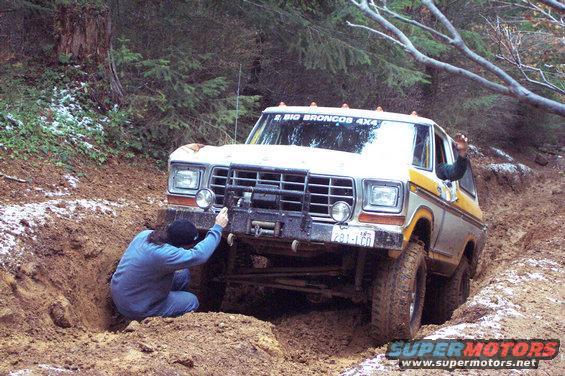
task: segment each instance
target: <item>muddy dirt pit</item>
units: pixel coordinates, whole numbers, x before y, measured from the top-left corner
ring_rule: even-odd
[[[125,247],[138,231],[154,225],[157,210],[164,205],[165,175],[145,162],[132,165],[116,162],[100,169],[85,169],[76,182],[71,183],[65,173],[51,167],[1,166],[5,172],[18,176],[31,169],[37,177],[32,184],[1,181],[1,204],[23,214],[26,210],[41,211],[50,219],[43,221],[32,216],[18,223],[13,252],[0,257],[0,373],[29,374],[83,373],[88,374],[148,374],[241,375],[338,374],[348,369],[356,375],[385,371],[396,373],[399,369],[382,358],[384,347],[374,348],[368,334],[369,314],[364,307],[337,299],[320,306],[312,306],[295,294],[248,294],[242,289],[231,292],[232,299],[221,313],[196,313],[173,319],[153,318],[130,323],[120,318],[114,310],[109,295],[109,279]],[[472,283],[472,294],[468,303],[457,310],[451,321],[439,326],[427,325],[422,328],[421,336],[445,335],[457,338],[468,335],[484,338],[507,336],[515,338],[562,338],[564,331],[563,248],[563,179],[561,174],[550,167],[534,172],[538,178],[502,179],[482,167],[494,162],[485,156],[478,171],[483,209],[490,227],[489,239],[480,263],[478,276]],[[558,359],[542,366],[546,374],[563,374],[563,362]],[[497,292],[518,288],[506,298]],[[498,293],[499,301],[489,299]]]

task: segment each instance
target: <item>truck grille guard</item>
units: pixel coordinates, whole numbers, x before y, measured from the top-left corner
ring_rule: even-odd
[[[253,166],[237,164],[232,164],[229,168],[226,181],[224,205],[230,210],[241,210],[246,211],[253,207],[257,209],[267,209],[276,210],[281,213],[283,212],[285,203],[301,203],[300,213],[302,214],[301,228],[306,230],[311,220],[309,213],[310,205],[310,194],[307,190],[307,184],[309,175],[309,171],[300,169],[277,169],[258,166]],[[304,182],[302,191],[296,190],[282,189],[278,187],[283,186],[282,177],[287,176],[300,177]],[[279,186],[275,188],[273,183],[277,181],[268,178],[274,176],[280,176]],[[278,236],[278,230],[276,226],[272,229],[273,235]],[[247,176],[256,174],[257,178],[255,182]],[[256,229],[262,228],[257,224]]]
[[[336,201],[344,201],[354,207],[355,203],[355,192],[353,178],[310,174],[309,170],[290,168],[277,168],[238,164],[232,164],[228,167],[216,166],[212,168],[209,184],[210,189],[216,194],[217,200],[216,207],[226,206],[230,208],[241,207],[241,208],[268,209],[272,211],[293,213],[311,216],[314,221],[333,222],[330,215],[330,208]]]

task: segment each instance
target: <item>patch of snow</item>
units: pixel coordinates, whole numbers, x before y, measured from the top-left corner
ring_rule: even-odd
[[[57,373],[72,373],[75,371],[64,368],[56,366],[54,366],[46,364],[39,364],[38,367],[45,370]]]
[[[82,145],[86,148],[88,149],[92,149],[95,147],[92,144],[86,141],[81,141]]]
[[[40,187],[36,187],[35,186],[34,191],[42,193],[45,197],[60,197],[65,196],[70,194],[70,193],[67,188],[62,189],[64,190],[48,191]],[[29,188],[28,190],[25,191],[29,191]]]
[[[39,187],[34,187],[34,191],[43,193],[45,197],[61,197],[66,196],[70,194],[69,188],[65,188],[53,191],[48,191],[43,188]],[[78,187],[79,179],[67,173],[64,177],[71,189],[75,189]],[[29,192],[29,189],[25,190]]]
[[[535,272],[533,273],[527,273],[527,278],[534,280],[544,281],[548,279],[544,276],[544,275],[540,273]]]
[[[339,376],[356,376],[376,374],[382,372],[386,372],[399,369],[398,366],[397,361],[387,360],[384,354],[379,354],[375,357],[366,360],[354,367],[346,370]]]
[[[471,338],[472,336],[464,334],[468,331],[467,329],[473,324],[465,323],[453,325],[447,327],[441,328],[437,330],[432,334],[424,338],[428,339],[449,338]]]
[[[33,374],[31,369],[21,369],[23,370],[12,371],[7,375],[12,376],[25,376]]]
[[[65,190],[61,191],[62,190],[56,191],[44,191],[44,195],[47,197],[59,197],[66,196],[70,194],[66,188]]]
[[[519,172],[517,165],[510,163],[504,163],[496,164],[492,163],[494,164],[487,164],[486,168],[497,173],[501,173],[501,172],[514,174],[518,174]]]
[[[520,171],[525,174],[528,174],[533,173],[533,170],[529,167],[521,163],[518,163],[517,166]]]
[[[165,200],[161,197],[157,198],[153,197],[149,196],[151,197],[147,197],[147,202],[152,205],[158,205],[159,207],[163,207],[167,206],[167,204]]]
[[[486,165],[486,169],[490,170],[496,173],[519,174],[524,175],[533,173],[533,170],[527,166],[523,164],[503,163],[493,163]]]
[[[103,124],[109,123],[109,117],[101,117],[96,121],[88,115],[88,112],[83,108],[75,95],[76,89],[61,89],[54,87],[51,97],[52,98],[47,111],[48,115],[40,117],[42,129],[54,135],[65,137],[66,142],[71,142],[75,144],[79,144],[88,149],[95,148],[88,140],[94,136],[104,136],[104,129]]]
[[[79,179],[69,174],[65,174],[64,177],[68,183],[72,188],[77,188],[78,186]]]
[[[92,211],[101,211],[108,214],[117,215],[114,209],[124,205],[104,200],[91,200],[81,199],[79,200],[51,200],[43,202],[18,205],[10,205],[0,206],[0,256],[17,256],[23,253],[20,244],[19,238],[27,233],[33,234],[36,227],[44,225],[48,220],[54,217],[65,218],[75,218],[79,219],[83,217],[83,213],[76,213],[81,209]],[[4,263],[0,258],[0,264]]]
[[[470,151],[472,155],[480,156],[484,156],[484,155],[480,150],[478,146],[469,144],[469,151]]]
[[[22,121],[16,118],[10,113],[7,113],[4,115],[6,119],[20,127],[24,125],[23,124]],[[6,129],[11,130],[13,129],[10,125],[10,129],[8,129],[8,127],[7,125]]]
[[[546,259],[536,259],[530,258],[522,261],[522,264],[525,265],[543,268],[548,268],[553,271],[556,272],[563,273],[563,271],[560,265],[556,262],[552,260]]]
[[[510,162],[514,161],[514,158],[504,151],[495,147],[490,147],[491,150],[498,156]]]

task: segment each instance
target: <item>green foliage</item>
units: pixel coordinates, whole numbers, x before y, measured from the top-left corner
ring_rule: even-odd
[[[427,55],[432,56],[438,56],[448,51],[449,47],[446,45],[437,41],[429,36],[429,34],[425,33],[421,29],[414,27],[413,34],[411,40],[416,47],[422,52]]]
[[[51,0],[57,5],[62,5],[67,6],[71,5],[76,4],[80,6],[101,7],[106,6],[107,2],[106,0]]]
[[[73,158],[81,156],[99,163],[105,162],[109,155],[117,153],[118,149],[111,146],[106,130],[110,126],[121,127],[124,119],[119,117],[117,109],[107,116],[91,109],[91,103],[86,93],[88,89],[87,84],[64,84],[74,72],[47,69],[34,77],[33,69],[20,65],[10,66],[4,65],[0,74],[0,145],[12,158],[19,157],[27,158],[31,154],[50,159],[60,164],[71,164]],[[21,77],[33,78],[32,82],[25,82]]]
[[[67,65],[71,63],[72,59],[72,54],[68,53],[62,53],[58,55],[58,60],[60,64]]]
[[[243,19],[260,30],[262,39],[268,42],[261,45],[267,58],[261,67],[265,75],[253,84],[257,91],[270,93],[273,98],[268,104],[275,103],[281,100],[292,103],[307,103],[310,99],[328,105],[336,105],[345,99],[355,97],[358,106],[372,106],[375,102],[384,100],[375,98],[381,93],[391,91],[403,93],[412,82],[423,82],[424,75],[417,71],[411,60],[399,59],[397,49],[361,30],[355,30],[346,25],[346,21],[366,24],[368,20],[347,0],[333,0],[321,2],[268,0],[260,2],[235,2],[223,1],[215,9],[221,8],[233,15]],[[369,91],[353,90],[367,82],[371,82],[378,85]],[[295,86],[284,81],[294,80],[303,86],[290,93],[287,88]],[[297,94],[302,91],[311,91],[303,95]],[[376,82],[375,77],[386,77]]]
[[[460,33],[462,37],[470,48],[476,52],[489,59],[493,58],[494,54],[489,47],[485,42],[482,35],[479,32],[466,30],[461,30]]]
[[[299,62],[307,69],[315,69],[326,70],[333,74],[340,71],[344,72],[348,72],[348,67],[355,65],[371,65],[371,58],[367,51],[354,47],[339,39],[333,38],[327,39],[322,35],[318,33],[302,33],[296,36],[296,40],[289,43],[289,52],[294,53],[298,56]]]
[[[236,96],[229,92],[230,85],[226,77],[209,77],[206,70],[213,62],[214,56],[210,54],[193,54],[188,51],[171,48],[162,56],[154,59],[144,58],[142,54],[131,51],[127,46],[127,40],[121,39],[118,47],[114,54],[116,64],[121,73],[126,90],[131,93],[129,97],[129,110],[135,122],[144,126],[129,127],[130,145],[140,151],[152,150],[153,157],[164,157],[170,148],[194,140],[210,143],[219,140],[229,142],[233,138],[231,129],[236,117]],[[244,117],[254,114],[259,96],[240,96],[239,116]]]
[[[463,110],[474,111],[487,111],[491,109],[495,106],[498,100],[500,100],[501,95],[497,94],[490,94],[488,95],[484,95],[475,97],[467,100],[463,102],[461,106]]]
[[[347,0],[308,1],[304,0],[222,0],[207,2],[195,0],[166,0],[152,1],[130,0],[23,0],[14,2],[13,25],[27,25],[10,31],[15,46],[23,39],[25,47],[0,56],[19,56],[0,66],[0,139],[2,153],[8,149],[9,155],[25,157],[32,153],[67,164],[79,155],[102,163],[111,154],[120,153],[128,158],[140,153],[165,160],[171,150],[186,142],[219,143],[234,142],[234,122],[238,116],[239,142],[256,120],[259,109],[284,101],[288,104],[303,105],[315,100],[320,106],[338,106],[345,101],[352,107],[373,108],[379,104],[389,111],[406,112],[416,110],[449,128],[466,131],[486,142],[510,137],[514,139],[547,140],[559,132],[555,118],[526,111],[512,99],[490,94],[467,81],[416,65],[403,50],[364,30],[350,28],[345,21],[375,27],[373,23]],[[53,26],[54,15],[61,6],[72,4],[87,7],[109,7],[112,15],[113,38],[111,55],[125,96],[110,92],[108,64],[88,68],[78,67],[70,55],[55,56],[58,29]],[[541,22],[538,14],[525,20],[519,7],[499,7],[486,0],[463,2],[440,0],[435,2],[455,25],[471,48],[487,58],[494,58],[483,16],[493,15],[520,20],[515,27],[523,31],[548,31],[548,25]],[[422,29],[393,20],[423,53],[466,67],[471,65],[452,48]],[[541,69],[555,82],[562,82],[563,63],[552,51],[560,47],[559,41],[538,40],[526,62]],[[403,15],[445,31],[420,2],[411,0],[389,0],[387,6]],[[235,109],[239,67],[242,71],[238,115]],[[44,69],[40,66],[55,66],[59,68]]]

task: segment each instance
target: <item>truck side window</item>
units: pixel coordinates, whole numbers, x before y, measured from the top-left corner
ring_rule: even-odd
[[[476,197],[476,189],[474,177],[472,170],[471,164],[469,163],[468,167],[464,175],[459,181],[459,186],[466,192],[474,198]],[[454,155],[458,154],[455,143],[452,143],[452,146]]]
[[[420,124],[415,124],[415,137],[414,146],[413,165],[421,168],[430,169],[431,166],[430,155],[431,146],[430,141],[430,135],[429,126],[424,125]]]
[[[442,138],[437,134],[435,134],[435,156],[436,170],[439,165],[447,162],[444,143]]]

